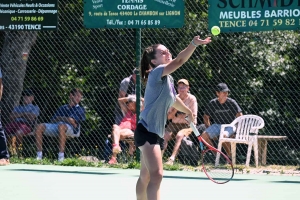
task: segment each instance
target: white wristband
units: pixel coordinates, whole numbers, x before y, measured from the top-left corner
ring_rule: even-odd
[[[198,47],[200,45],[195,44],[194,40],[192,40],[191,43],[193,46]]]

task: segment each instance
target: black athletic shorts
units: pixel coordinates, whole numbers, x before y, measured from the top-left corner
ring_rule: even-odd
[[[161,150],[163,150],[164,146],[164,139],[159,137],[157,134],[150,132],[140,123],[139,123],[134,133],[134,139],[136,148],[137,147],[143,146],[146,142],[149,142],[149,144],[156,144],[160,145]]]

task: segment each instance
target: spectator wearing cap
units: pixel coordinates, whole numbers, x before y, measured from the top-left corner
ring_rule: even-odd
[[[178,153],[182,140],[186,134],[186,129],[189,128],[189,125],[185,118],[187,115],[184,113],[180,112],[174,108],[172,107],[171,107],[168,112],[168,118],[169,122],[167,126],[166,126],[164,138],[165,142],[164,149],[165,151],[167,148],[168,142],[170,141],[172,137],[175,137],[175,144],[171,155],[166,164],[171,165],[173,165],[175,159]],[[192,112],[194,117],[194,123],[197,124],[197,116],[198,106],[196,97],[194,95],[190,94],[190,85],[187,79],[180,79],[177,83],[177,87],[178,93],[177,95],[183,102]]]
[[[36,123],[37,117],[39,116],[40,110],[38,106],[37,105],[33,105],[34,97],[33,91],[29,89],[28,89],[24,91],[23,90],[21,104],[15,107],[14,108],[9,117],[11,121],[5,126],[5,130],[7,135],[8,135],[8,139],[10,146],[10,147],[12,154],[16,154],[19,147],[22,143],[23,136],[25,136],[31,132],[32,132]]]
[[[228,97],[229,90],[228,86],[224,83],[219,83],[216,88],[216,92],[217,98],[211,100],[206,107],[203,118],[206,129],[201,136],[206,141],[211,145],[213,145],[212,140],[217,140],[220,134],[221,124],[229,124],[237,117],[242,116],[242,111],[240,107],[237,102],[233,99]],[[231,157],[230,144],[228,143],[223,143],[223,147],[228,156]],[[230,137],[234,134],[235,130],[231,127],[226,127],[225,130],[229,133],[224,137]],[[211,120],[214,120],[212,125]]]
[[[136,83],[136,73],[137,69],[135,68],[134,68],[131,75],[123,79],[120,84],[119,89],[118,98],[124,98],[128,96],[129,95],[135,95],[136,93],[136,87],[135,89]],[[121,101],[117,101],[114,112],[114,124],[119,125],[121,122],[125,114],[122,108],[123,105],[119,102]],[[106,161],[108,161],[111,154],[111,143],[108,138],[106,141],[105,148],[105,150],[104,157]],[[122,141],[120,145],[123,146],[125,145]]]
[[[127,77],[122,80],[120,85],[119,90],[118,98],[121,98],[126,97],[129,95],[135,95],[136,93],[135,89],[136,81],[136,73],[135,75],[136,69],[133,69],[132,73],[131,75]],[[124,113],[122,113],[122,109],[121,108],[120,102],[117,103],[119,103],[115,110],[115,124],[120,124],[121,121],[123,117]]]
[[[121,107],[123,113],[125,113],[125,114],[119,125],[115,124],[113,125],[112,132],[112,156],[108,163],[111,164],[116,164],[117,162],[117,154],[121,152],[121,148],[119,144],[120,140],[131,138],[133,139],[134,133],[135,128],[136,130],[136,96],[134,95],[128,95],[127,97],[119,98],[118,100]],[[134,142],[130,140],[129,145],[129,154],[132,156],[135,150]],[[141,105],[143,105],[142,103],[141,101]]]

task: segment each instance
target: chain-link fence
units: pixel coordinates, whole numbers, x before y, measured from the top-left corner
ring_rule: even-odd
[[[83,2],[79,0],[59,1],[59,27],[57,31],[33,32],[0,32],[1,61],[4,89],[2,112],[4,126],[11,121],[9,116],[14,107],[21,101],[21,94],[23,90],[30,88],[35,94],[34,103],[40,107],[40,113],[37,119],[37,123],[49,122],[56,109],[69,101],[69,91],[75,87],[82,88],[84,95],[81,104],[86,109],[86,121],[82,123],[80,138],[67,139],[65,151],[66,157],[87,156],[94,156],[102,160],[108,160],[111,153],[110,135],[112,131],[112,126],[115,122],[115,111],[118,104],[118,97],[120,84],[123,79],[131,75],[136,63],[135,54],[135,46],[136,29],[85,29],[83,25]],[[205,107],[211,99],[215,98],[215,86],[221,82],[227,83],[230,89],[230,97],[236,100],[240,106],[243,114],[253,114],[261,116],[265,122],[265,127],[258,133],[262,135],[287,136],[285,140],[269,141],[267,148],[267,164],[290,165],[299,164],[300,150],[299,146],[300,138],[299,130],[300,120],[299,112],[300,96],[298,81],[300,67],[299,62],[299,31],[271,31],[269,32],[258,32],[222,34],[212,38],[213,42],[206,46],[198,47],[188,62],[172,74],[175,82],[182,78],[187,79],[190,84],[190,93],[196,96],[198,104],[198,125],[202,124]],[[152,44],[160,43],[168,47],[174,57],[189,44],[195,35],[199,35],[203,38],[209,35],[208,26],[207,1],[186,0],[185,5],[185,24],[183,28],[177,29],[141,29],[142,49]],[[13,150],[10,145],[11,153],[24,157],[36,157],[35,136],[24,136],[22,145],[18,144]],[[45,157],[57,159],[58,142],[56,137],[45,137],[43,147]],[[237,149],[237,164],[245,163],[247,146],[241,145]],[[128,142],[123,142],[121,147],[125,153],[119,154],[119,162],[128,162],[120,157],[127,154]],[[165,161],[171,154],[173,146],[172,139],[164,156]]]

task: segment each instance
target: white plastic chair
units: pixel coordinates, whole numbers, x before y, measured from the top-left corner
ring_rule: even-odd
[[[264,120],[260,117],[256,115],[244,115],[237,118],[230,124],[225,124],[221,125],[220,138],[219,136],[218,150],[221,151],[222,145],[222,143],[226,142],[230,142],[231,146],[232,162],[234,166],[236,162],[236,143],[240,143],[249,145],[248,146],[247,157],[246,162],[246,166],[249,166],[250,159],[252,147],[253,146],[255,161],[256,167],[258,167],[258,141],[257,137],[259,129],[263,128],[264,126]],[[223,136],[226,135],[225,127],[234,127],[232,128],[237,131],[235,131],[235,137],[233,138],[228,138]],[[218,152],[215,163],[217,166],[219,163],[220,155]]]

